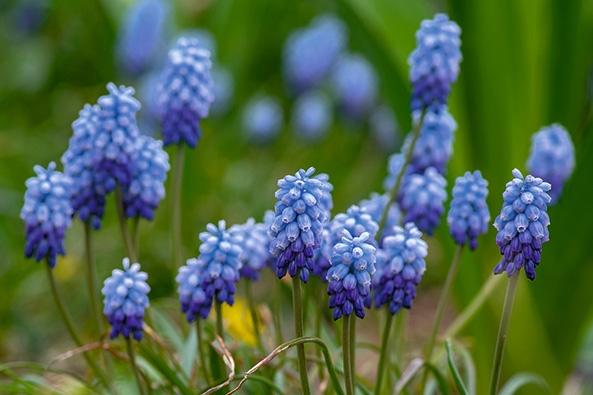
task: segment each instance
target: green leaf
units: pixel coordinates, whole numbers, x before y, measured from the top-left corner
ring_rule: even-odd
[[[453,348],[460,354],[463,364],[463,369],[465,376],[465,380],[467,383],[469,394],[474,395],[476,394],[476,370],[474,362],[471,354],[466,348],[454,343]]]
[[[191,376],[191,373],[195,365],[197,354],[197,336],[195,330],[190,330],[187,338],[185,342],[184,347],[181,353],[181,367],[187,376]]]
[[[182,394],[187,395],[193,394],[192,392],[179,376],[177,374],[168,364],[164,359],[149,348],[145,345],[140,343],[138,344],[140,353],[146,360],[148,362],[168,380],[173,385],[177,387]]]
[[[418,358],[411,361],[407,368],[403,372],[401,377],[396,384],[394,394],[400,394],[411,381],[423,368],[428,369],[430,373],[432,373],[442,394],[445,395],[450,394],[450,392],[445,378],[436,366],[419,358]]]
[[[468,392],[457,368],[455,364],[453,350],[449,339],[447,339],[446,344],[447,358],[448,364],[458,390],[459,390],[460,394],[464,395],[468,395]]]
[[[551,394],[551,391],[546,381],[540,376],[533,373],[523,372],[515,375],[508,380],[502,388],[499,393],[499,395],[511,395],[517,392],[518,389],[526,385],[531,384],[535,385],[541,388],[542,391],[547,394]]]

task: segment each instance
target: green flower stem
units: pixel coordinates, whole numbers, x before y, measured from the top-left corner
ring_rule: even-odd
[[[424,356],[425,361],[430,362],[432,357],[434,347],[438,332],[445,308],[458,272],[460,262],[463,250],[463,245],[459,245],[457,248],[451,265],[446,278],[436,310],[435,320],[433,325],[432,332],[426,346]],[[420,385],[420,391],[422,392],[428,376],[428,370],[425,368]]]
[[[304,336],[301,287],[300,274],[300,268],[292,279],[292,288],[294,312],[294,318],[296,337],[299,338]],[[309,395],[310,393],[307,372],[304,344],[297,344],[297,349],[299,369],[303,395]]]
[[[177,146],[175,158],[175,164],[173,167],[171,197],[171,209],[172,217],[171,221],[172,233],[173,255],[173,264],[175,269],[176,269],[182,266],[182,253],[181,230],[181,199],[182,181],[184,161],[185,151],[185,147],[183,143],[179,143]]]
[[[99,303],[98,294],[96,270],[94,262],[94,257],[92,243],[92,231],[89,220],[84,222],[85,244],[86,263],[87,275],[87,284],[89,289],[92,309],[96,321],[99,337],[103,331],[103,320]]]
[[[513,306],[520,272],[518,270],[514,275],[509,278],[503,308],[496,345],[490,387],[490,395],[496,395],[498,392],[498,388],[506,339]]]
[[[83,347],[83,344],[77,334],[70,317],[66,310],[62,299],[57,288],[57,284],[51,267],[48,263],[45,264],[50,284],[52,294],[61,316],[72,339],[77,347]],[[85,351],[82,354],[88,364],[95,372],[97,376],[107,388],[112,388],[106,376],[96,363],[94,359],[90,357],[89,353]]]
[[[351,344],[350,327],[351,317],[349,316],[343,315],[342,318],[343,327],[342,334],[343,364],[344,366],[344,377],[346,393],[348,395],[353,395],[353,382],[351,362]]]
[[[129,337],[126,340],[127,350],[130,360],[130,364],[132,368],[137,384],[139,391],[140,395],[146,395],[146,393],[143,386],[141,381],[140,376],[137,365],[136,364],[135,352],[134,351],[132,342]]]
[[[282,285],[280,281],[274,281],[275,285],[274,311],[274,320],[276,336],[276,340],[277,344],[282,344],[283,342],[281,319],[281,310],[280,303],[282,295]]]
[[[484,284],[477,294],[459,316],[453,322],[446,331],[443,337],[446,338],[453,338],[473,319],[489,297],[493,292],[503,281],[503,276],[491,275],[489,279]]]
[[[376,395],[380,395],[382,393],[381,390],[386,361],[388,357],[389,351],[389,342],[391,329],[393,322],[394,317],[388,309],[385,309],[386,313],[386,317],[385,326],[383,332],[380,354],[379,362],[377,366],[377,374],[375,392]]]
[[[207,369],[205,357],[205,352],[203,346],[202,332],[201,323],[201,318],[197,316],[196,321],[196,325],[197,343],[200,362],[202,373],[207,384],[209,386],[211,385],[211,381],[210,376]]]
[[[316,318],[315,325],[315,336],[320,339],[321,335],[321,325],[323,317],[323,313],[325,306],[326,299],[324,296],[324,289],[321,285],[316,289],[318,289],[317,300]],[[325,377],[325,372],[323,368],[323,363],[324,362],[320,361],[319,366],[319,377],[320,381],[323,381]],[[317,347],[316,352],[317,357],[321,360],[321,349]]]
[[[385,207],[379,223],[379,229],[376,235],[382,235],[384,230],[390,207],[395,202],[405,171],[411,160],[415,147],[417,141],[420,135],[424,121],[424,119],[426,112],[426,107],[422,111],[420,118],[418,122],[413,129],[413,137],[410,146],[405,155],[405,159],[400,172],[398,174],[395,182],[390,192],[390,198],[387,205]]]
[[[350,329],[349,327],[350,333],[349,339],[350,345],[349,343],[350,353],[350,367],[353,379],[355,376],[355,353],[356,349],[355,345],[356,333],[356,316],[354,315],[350,320],[349,318],[350,324]]]
[[[123,205],[123,198],[121,188],[119,184],[117,184],[115,190],[115,197],[118,216],[119,220],[120,228],[126,249],[128,253],[129,258],[133,264],[137,262],[137,257],[135,252],[133,243],[132,238],[128,229],[127,220],[125,216]]]
[[[216,324],[216,330],[220,337],[224,338],[223,318],[222,309],[222,304],[217,300],[215,300],[214,306],[215,304]]]
[[[251,281],[247,280],[245,285],[246,297],[248,302],[254,330],[254,334],[255,334],[258,347],[264,354],[265,352],[262,342],[259,327],[259,321],[258,317],[257,310],[253,297],[251,287]]]

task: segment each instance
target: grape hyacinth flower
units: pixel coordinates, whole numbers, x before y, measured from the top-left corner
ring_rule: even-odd
[[[506,271],[509,278],[523,267],[527,278],[534,280],[536,275],[535,268],[540,264],[542,244],[549,240],[549,233],[547,228],[550,222],[547,212],[547,204],[552,200],[547,192],[551,189],[551,185],[541,179],[529,175],[524,178],[522,174],[518,169],[514,169],[512,173],[515,178],[506,184],[506,189],[503,195],[504,203],[500,214],[495,220],[494,225],[498,232],[496,240],[503,257],[493,270],[496,275]]]
[[[359,203],[359,207],[370,215],[373,220],[378,224],[381,220],[385,207],[389,201],[389,196],[386,194],[380,194],[373,192],[368,199],[363,200]],[[382,245],[383,238],[389,235],[393,234],[395,225],[396,227],[399,223],[401,218],[401,212],[397,203],[395,201],[389,209],[383,232],[379,237],[379,245]]]
[[[97,229],[101,228],[101,220],[104,214],[106,187],[95,171],[94,154],[91,138],[98,128],[100,111],[99,106],[86,104],[79,114],[79,118],[73,122],[72,126],[74,133],[70,139],[68,148],[61,158],[64,168],[64,173],[73,180],[71,200],[73,209],[83,222],[89,221],[92,228]]]
[[[334,16],[328,15],[323,15],[315,18],[311,21],[310,25],[304,28],[298,29],[289,36],[285,43],[283,53],[283,68],[285,77],[290,88],[295,92],[301,92],[317,86],[327,76],[339,55],[346,46],[347,36],[347,29],[343,22]]]
[[[208,116],[210,105],[214,99],[213,90],[213,82],[210,72],[211,64],[209,52],[201,47],[196,39],[181,37],[174,48],[169,51],[168,58],[168,63],[161,75],[157,90],[157,101],[162,123],[164,145],[179,144],[184,142],[192,148],[196,146],[201,136],[201,129],[199,123],[202,119]]]
[[[460,47],[461,43],[460,36],[461,30],[457,24],[449,19],[446,14],[436,14],[432,20],[422,20],[420,29],[416,33],[417,48],[409,55],[408,62],[410,69],[409,77],[412,86],[411,111],[420,110],[433,106],[438,106],[446,104],[451,90],[451,85],[456,82],[459,72],[459,64],[462,58]]]
[[[245,133],[248,139],[260,144],[266,143],[274,139],[280,132],[283,126],[284,118],[282,107],[278,99],[270,96],[253,97],[244,108],[242,114],[242,122]]]
[[[63,242],[66,230],[71,226],[71,217],[73,213],[70,197],[72,190],[72,179],[55,170],[56,166],[52,161],[46,169],[40,166],[35,166],[34,170],[37,176],[30,178],[26,181],[27,190],[24,197],[24,203],[20,215],[26,226],[25,234],[27,241],[25,245],[25,256],[29,258],[33,257],[38,262],[45,258],[50,267],[55,267],[57,255],[65,255]]]
[[[210,60],[216,59],[218,50],[217,47],[216,39],[213,33],[206,29],[200,28],[196,29],[190,29],[182,31],[176,38],[173,45],[181,38],[195,39],[200,47],[206,50],[210,53]]]
[[[213,90],[214,100],[211,105],[211,111],[213,115],[220,116],[228,113],[233,103],[235,91],[235,83],[233,75],[230,70],[217,66],[212,69],[212,77],[214,84]]]
[[[202,232],[199,236],[202,243],[199,249],[200,253],[197,259],[197,263],[202,266],[201,273],[201,286],[205,293],[209,301],[208,306],[211,307],[213,297],[220,303],[226,303],[231,306],[234,304],[234,295],[236,291],[235,283],[239,281],[240,276],[239,271],[242,267],[241,256],[243,252],[242,247],[243,237],[233,229],[226,230],[226,223],[223,219],[218,222],[218,227],[211,223],[207,225],[207,232]]]
[[[388,164],[387,169],[388,169],[388,173],[386,177],[383,182],[383,188],[388,192],[392,190],[399,174],[401,172],[404,162],[404,157],[402,153],[397,153],[391,155],[388,160]]]
[[[332,122],[332,109],[331,102],[325,94],[319,91],[311,91],[303,94],[298,98],[294,104],[292,114],[292,125],[297,136],[306,141],[317,141],[325,137]]]
[[[377,308],[387,304],[391,314],[396,314],[403,308],[410,309],[416,294],[416,288],[419,284],[426,268],[424,259],[427,255],[428,247],[425,241],[421,239],[422,234],[414,223],[408,222],[404,228],[398,226],[394,227],[394,235],[387,236],[383,242],[383,248],[378,251],[377,256],[378,265],[377,272],[373,278],[373,298]]]
[[[176,281],[179,285],[177,289],[180,299],[182,313],[186,314],[186,318],[189,323],[195,321],[198,315],[202,318],[207,318],[211,309],[212,303],[212,296],[208,297],[202,287],[202,271],[205,267],[197,259],[193,258],[187,260],[186,265],[181,267],[176,277]]]
[[[444,202],[447,198],[446,187],[447,183],[443,176],[439,174],[435,168],[429,167],[422,175],[414,174],[405,177],[403,183],[403,187],[398,197],[398,201],[402,210],[406,213],[404,221],[415,223],[418,228],[431,236],[440,222],[440,218],[444,212]]]
[[[399,128],[396,115],[392,109],[384,104],[377,107],[372,113],[369,119],[369,127],[373,136],[381,148],[386,151],[390,152],[396,149],[400,142],[399,132]]]
[[[125,18],[120,30],[119,35],[117,49],[117,57],[121,66],[130,74],[137,75],[152,67],[154,62],[159,58],[166,49],[167,42],[169,10],[167,2],[160,0],[141,0],[132,6]]]
[[[104,297],[104,313],[107,317],[109,323],[112,327],[110,335],[112,339],[120,335],[127,339],[132,335],[135,340],[140,341],[143,336],[143,320],[145,313],[145,309],[149,307],[149,300],[147,295],[150,289],[146,281],[148,277],[146,273],[140,271],[140,263],[135,263],[130,266],[130,260],[127,258],[123,258],[123,270],[117,269],[112,270],[112,276],[106,279],[102,291]]]
[[[359,237],[354,237],[345,229],[341,241],[334,246],[331,264],[327,277],[328,281],[329,307],[333,309],[333,317],[335,321],[344,315],[349,316],[354,312],[358,318],[364,318],[365,314],[364,307],[364,300],[370,294],[371,276],[375,273],[376,248],[371,242],[369,232],[363,232]]]
[[[241,259],[243,264],[239,272],[241,277],[254,281],[259,280],[261,271],[265,266],[269,256],[269,239],[267,235],[267,231],[268,227],[263,223],[256,223],[253,218],[249,218],[245,224],[232,226],[231,230],[242,236],[241,246],[242,250]]]
[[[571,176],[575,166],[575,159],[574,146],[570,136],[564,127],[558,124],[554,124],[543,128],[532,136],[532,143],[529,157],[526,164],[528,170],[534,177],[538,177],[543,179],[551,184],[552,188],[548,193],[552,199],[549,205],[555,204],[560,197],[566,182]]]
[[[168,156],[166,152],[162,149],[163,143],[159,140],[155,140],[147,136],[141,136],[137,142],[137,150],[138,154],[132,166],[132,181],[123,191],[123,202],[125,215],[131,218],[140,216],[148,220],[154,219],[154,210],[158,207],[159,203],[165,196],[165,190],[164,183],[167,177],[167,173],[170,168]]]
[[[422,174],[429,167],[433,167],[441,174],[445,174],[448,163],[452,155],[454,135],[457,125],[455,121],[448,111],[445,105],[438,109],[432,107],[428,109],[425,114],[420,135],[416,142],[409,166],[406,170],[406,174]],[[411,142],[413,138],[413,133],[409,133],[406,137],[402,151],[407,153],[410,148]],[[419,122],[420,112],[417,111],[413,114],[416,119],[415,123]]]
[[[333,246],[340,242],[345,231],[348,231],[352,237],[358,237],[365,232],[369,233],[368,243],[376,244],[375,237],[379,227],[377,223],[367,211],[353,204],[347,211],[346,213],[340,213],[336,215],[329,225],[329,244]]]
[[[279,189],[275,195],[278,200],[275,206],[275,212],[276,216],[268,232],[269,237],[273,240],[270,251],[277,258],[276,265],[278,278],[282,278],[288,273],[292,278],[298,274],[301,280],[306,283],[309,278],[309,271],[314,270],[314,250],[320,248],[326,214],[323,207],[320,203],[324,195],[324,191],[327,187],[325,182],[312,176],[315,170],[312,166],[306,171],[302,169],[293,176],[288,175],[278,181]]]
[[[357,54],[348,54],[342,56],[337,62],[332,75],[332,88],[339,107],[346,117],[353,120],[361,120],[366,117],[375,103],[377,97],[379,84],[377,75],[375,70],[369,61],[362,56]]]
[[[488,182],[482,176],[480,170],[473,173],[467,171],[464,176],[457,178],[452,193],[453,198],[451,202],[447,220],[450,230],[450,234],[458,245],[465,245],[469,240],[469,248],[474,251],[477,247],[477,237],[481,234],[486,234],[490,219],[490,215],[486,201],[488,193]]]

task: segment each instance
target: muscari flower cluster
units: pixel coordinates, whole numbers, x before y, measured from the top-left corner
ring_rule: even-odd
[[[198,313],[203,318],[208,317],[214,297],[220,303],[234,304],[234,295],[236,291],[235,283],[239,281],[240,275],[243,237],[233,228],[226,230],[226,221],[220,220],[217,226],[211,223],[207,225],[207,232],[200,233],[200,254],[197,259],[189,259],[186,265],[180,268],[176,280],[179,285],[178,290],[183,311],[186,315],[189,322],[193,321]]]
[[[126,216],[131,218],[136,217],[142,217],[151,221],[154,217],[154,210],[158,207],[159,203],[165,196],[165,189],[164,184],[170,167],[167,153],[162,149],[163,143],[159,140],[155,140],[147,136],[141,136],[137,141],[137,156],[132,164],[131,171],[131,182],[123,191],[123,197],[124,211]]]
[[[333,185],[329,181],[329,176],[325,172],[314,177],[316,179],[323,182],[325,185],[321,199],[319,201],[319,207],[325,214],[325,221],[322,222],[324,228],[322,234],[321,241],[321,245],[319,249],[314,250],[314,258],[315,264],[312,272],[316,276],[320,278],[323,282],[327,282],[327,271],[330,266],[329,258],[331,257],[333,246],[329,240],[329,227],[331,215],[331,211],[333,207],[333,199],[331,193],[333,189]]]
[[[368,232],[364,232],[357,237],[353,237],[348,231],[344,229],[342,239],[334,247],[332,256],[330,260],[331,266],[328,271],[327,278],[329,282],[328,288],[329,302],[329,307],[333,309],[333,317],[335,321],[343,315],[349,316],[354,312],[360,319],[365,317],[364,305],[365,299],[369,295],[371,286],[371,276],[375,273],[376,249]]]
[[[255,281],[259,280],[261,271],[266,265],[269,255],[269,239],[267,235],[267,231],[268,227],[263,223],[256,223],[253,218],[249,218],[245,224],[233,226],[232,230],[238,233],[242,238],[241,246],[242,250],[241,258],[242,262],[242,266],[239,272],[241,277]]]
[[[370,130],[382,149],[388,152],[392,151],[397,148],[400,143],[399,138],[399,128],[396,115],[390,107],[384,104],[375,107],[369,119],[369,126]]]
[[[196,39],[182,37],[178,40],[176,46],[169,51],[168,58],[168,63],[161,75],[157,88],[157,105],[161,117],[163,138],[165,146],[176,144],[186,143],[192,148],[196,146],[201,136],[200,121],[208,115],[210,105],[214,99],[213,92],[213,82],[210,72],[211,64],[209,52],[201,47]]]
[[[70,199],[72,188],[72,179],[55,170],[56,166],[52,161],[46,170],[40,166],[35,166],[34,170],[37,176],[30,178],[26,181],[27,190],[25,194],[23,206],[20,215],[25,224],[25,234],[27,241],[25,245],[25,256],[29,258],[33,257],[38,262],[47,258],[47,263],[53,268],[56,264],[56,256],[65,254],[63,243],[66,230],[71,226],[71,218],[73,211]]]
[[[324,191],[328,188],[325,182],[312,176],[315,170],[312,166],[306,171],[301,169],[294,176],[288,175],[278,181],[279,189],[275,195],[278,200],[275,206],[275,217],[267,233],[272,240],[270,252],[277,257],[276,266],[276,273],[279,278],[283,278],[287,272],[292,278],[298,274],[301,280],[306,283],[309,278],[309,272],[315,269],[314,250],[320,248],[322,235],[326,216],[325,208],[321,202],[324,196]]]
[[[481,234],[486,233],[490,219],[490,214],[486,202],[486,198],[488,194],[488,182],[482,176],[480,170],[473,173],[467,171],[464,176],[457,178],[452,193],[453,197],[447,219],[451,235],[457,244],[462,245],[469,243],[469,248],[474,251],[477,247],[477,237]]]
[[[412,85],[412,91],[411,106],[412,110],[420,110],[433,106],[439,106],[447,103],[452,83],[456,82],[459,71],[459,64],[462,58],[460,50],[460,27],[454,22],[449,20],[448,16],[444,14],[436,14],[433,20],[422,20],[421,27],[416,33],[417,48],[411,53],[408,62],[410,66],[410,81]]]
[[[131,334],[135,340],[141,340],[143,336],[143,320],[145,313],[145,309],[149,307],[149,300],[147,295],[150,289],[146,282],[148,275],[144,272],[140,272],[140,263],[133,263],[130,267],[130,260],[124,257],[123,263],[124,270],[116,269],[112,271],[112,276],[105,280],[102,292],[104,296],[104,313],[107,317],[109,324],[113,327],[109,336],[113,339],[121,334],[124,338],[129,338]]]
[[[386,237],[383,241],[383,245],[377,254],[377,271],[372,281],[373,293],[373,299],[377,308],[387,304],[391,314],[396,314],[403,308],[411,308],[413,300],[416,294],[416,287],[420,282],[426,267],[424,259],[426,257],[428,248],[426,243],[421,238],[422,234],[413,223],[407,222],[404,228],[398,226],[394,227],[394,234]]]
[[[524,268],[526,277],[532,280],[536,277],[535,268],[540,264],[542,246],[549,238],[548,226],[550,222],[547,212],[547,204],[552,200],[547,192],[551,190],[551,185],[540,178],[529,175],[524,178],[522,174],[518,169],[514,169],[512,173],[515,178],[506,184],[506,189],[503,195],[504,202],[500,215],[494,220],[494,225],[498,232],[496,240],[503,257],[494,269],[494,274],[500,274],[505,271],[509,277]]]
[[[390,197],[386,194],[371,193],[369,199],[362,200],[359,204],[360,208],[368,213],[378,225],[381,221],[385,207],[388,204]],[[398,204],[394,202],[389,208],[383,232],[378,238],[380,243],[384,237],[393,233],[393,228],[399,223],[401,216],[401,212]]]
[[[552,184],[552,189],[548,192],[552,199],[549,205],[555,204],[560,197],[565,184],[572,174],[575,166],[575,157],[574,146],[570,136],[564,127],[558,124],[554,124],[543,128],[532,136],[532,143],[529,157],[526,164],[528,170],[533,176],[541,178]]]
[[[314,141],[323,138],[326,134],[332,122],[332,105],[327,95],[320,91],[310,91],[304,93],[295,101],[292,112],[292,125],[296,134],[306,141]]]
[[[248,138],[257,143],[264,143],[268,142],[278,135],[282,128],[284,120],[283,109],[278,99],[270,96],[253,97],[243,109],[242,118],[243,127]]]
[[[346,54],[339,59],[332,74],[332,87],[339,109],[348,119],[359,120],[363,119],[368,115],[376,100],[378,95],[378,78],[376,73],[370,62],[360,55],[354,54]]]

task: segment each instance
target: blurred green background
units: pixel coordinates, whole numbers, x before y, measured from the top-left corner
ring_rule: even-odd
[[[402,131],[410,130],[407,56],[415,46],[414,34],[421,20],[444,11],[462,27],[462,61],[460,78],[451,95],[450,110],[458,124],[448,176],[449,193],[455,178],[467,170],[480,169],[490,185],[489,207],[494,219],[502,205],[501,195],[514,167],[523,170],[533,132],[556,121],[566,126],[575,143],[577,167],[558,205],[550,209],[550,241],[545,246],[536,281],[521,279],[506,349],[503,380],[518,371],[535,371],[547,379],[554,393],[558,393],[575,367],[581,345],[593,317],[593,260],[587,245],[593,238],[591,200],[593,193],[593,138],[591,116],[593,41],[593,4],[590,0],[450,1],[376,0],[304,1],[294,2],[263,0],[236,1],[228,0],[198,1],[178,0],[172,3],[172,23],[179,30],[203,26],[216,36],[219,60],[232,70],[237,84],[234,104],[228,116],[203,121],[203,138],[197,148],[186,155],[182,211],[185,257],[197,256],[198,236],[207,223],[223,218],[237,224],[252,216],[261,221],[264,211],[273,207],[276,179],[309,165],[329,174],[334,187],[334,215],[368,196],[371,191],[382,192],[388,153],[381,151],[366,129],[354,130],[336,121],[327,139],[312,146],[297,141],[288,124],[275,142],[259,148],[242,139],[240,116],[243,103],[254,93],[265,92],[282,97],[287,115],[291,104],[284,91],[281,69],[282,44],[293,29],[306,25],[318,13],[333,12],[349,25],[349,49],[365,54],[379,73],[382,97],[395,110]],[[72,131],[70,126],[85,102],[95,103],[109,81],[135,85],[137,81],[124,75],[115,64],[114,51],[119,27],[132,0],[42,1],[41,20],[34,29],[22,29],[22,1],[0,0],[0,249],[0,361],[25,360],[45,361],[71,347],[51,301],[41,266],[23,258],[24,230],[19,216],[26,179],[33,175],[32,166],[60,160]],[[149,274],[153,300],[174,295],[173,276],[170,271],[169,202],[166,198],[152,223],[143,223],[140,260]],[[487,388],[504,292],[502,286],[462,335],[467,338],[477,366],[478,394]],[[84,285],[82,226],[77,220],[67,238],[68,257],[58,263],[57,274],[80,326],[86,325],[88,303]],[[455,308],[461,309],[479,289],[499,259],[494,229],[480,239],[481,249],[464,255],[455,290]],[[434,239],[429,240],[428,271],[417,292],[435,298],[455,248],[443,223]],[[100,279],[120,264],[124,253],[110,197],[103,229],[94,235]],[[432,323],[430,309],[412,310],[410,322]]]

